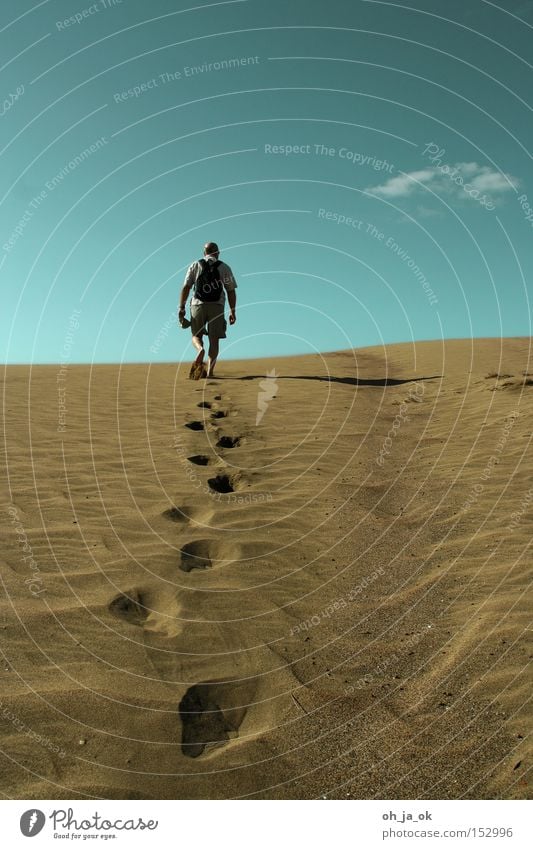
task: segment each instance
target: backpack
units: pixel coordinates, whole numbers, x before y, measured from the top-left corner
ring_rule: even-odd
[[[221,263],[219,260],[211,263],[204,259],[200,259],[199,262],[201,267],[201,271],[195,283],[194,296],[204,302],[217,302],[222,294],[223,288],[218,269]]]

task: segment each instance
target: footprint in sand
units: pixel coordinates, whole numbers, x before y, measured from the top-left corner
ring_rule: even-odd
[[[267,677],[253,675],[235,679],[235,666],[230,680],[220,678],[204,680],[189,687],[180,701],[178,710],[182,725],[181,749],[184,756],[194,758],[209,754],[209,749],[218,748],[239,738],[243,741],[255,737],[271,728],[276,728],[286,720],[292,720],[301,714],[301,707],[297,707],[291,694],[294,689],[301,689],[301,685],[290,670],[284,669]]]
[[[220,493],[233,493],[235,490],[232,478],[229,475],[221,474],[207,480],[207,482],[209,487],[214,491]]]
[[[192,505],[187,504],[180,506],[172,506],[164,511],[161,516],[168,521],[185,524],[190,523],[202,525],[208,524],[214,514],[214,510],[211,507],[203,505]]]
[[[182,752],[186,757],[195,758],[200,756],[209,748],[221,746],[237,736],[249,706],[254,698],[254,687],[253,682],[237,684],[214,680],[193,685],[186,692],[179,705],[179,713],[182,724]]]
[[[184,426],[194,431],[203,431],[204,429],[204,423],[200,421],[193,421],[186,423]]]
[[[240,446],[241,438],[237,436],[222,436],[217,443],[217,447],[224,448],[234,448]]]
[[[190,572],[194,569],[210,569],[214,567],[223,567],[233,563],[240,563],[242,556],[242,546],[238,543],[212,538],[214,539],[201,539],[192,541],[182,546],[180,550],[180,569],[185,572]]]
[[[189,572],[195,569],[206,569],[211,568],[212,564],[211,551],[211,541],[207,540],[199,540],[185,544],[180,550],[181,559],[180,564],[180,569],[185,572]]]
[[[187,521],[189,517],[179,508],[174,506],[163,512],[162,516],[167,519],[174,522],[183,522]]]
[[[188,457],[188,461],[196,465],[205,466],[210,465],[213,461],[206,455],[199,454],[201,455],[195,455]]]
[[[183,622],[180,617],[180,602],[176,593],[155,584],[149,591],[133,588],[116,596],[108,605],[109,612],[116,618],[142,629],[144,641],[151,638],[165,640],[178,638],[183,628]]]
[[[116,617],[125,620],[131,624],[142,626],[150,613],[147,603],[145,593],[137,589],[133,589],[126,593],[122,593],[115,597],[110,603],[108,607],[109,611]]]
[[[197,404],[197,407],[202,408],[211,409],[212,405],[210,402],[206,401],[202,401]]]
[[[231,746],[237,737],[241,743],[294,718],[302,709],[296,707],[291,693],[302,686],[283,658],[266,645],[258,645],[255,627],[244,620],[227,621],[227,597],[224,593],[198,592],[195,588],[201,575],[190,576],[190,589],[180,588],[152,601],[154,610],[142,629],[147,662],[160,681],[183,687],[175,704],[181,727],[181,749],[184,756],[192,758],[209,757],[208,749]],[[243,554],[235,543],[201,539],[189,543],[181,550],[193,564],[199,557],[208,558],[216,568],[222,563],[222,558],[228,563]],[[253,617],[265,612],[268,607],[261,595],[250,597],[246,615]],[[286,615],[280,613],[279,628],[287,628]]]

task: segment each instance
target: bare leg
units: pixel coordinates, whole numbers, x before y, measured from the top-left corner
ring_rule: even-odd
[[[192,335],[192,341],[193,345],[198,352],[197,356],[194,362],[198,364],[202,363],[204,359],[205,353],[202,340],[202,336],[196,336]]]
[[[198,352],[189,372],[189,379],[197,380],[205,376],[206,372],[205,364],[203,364],[205,353],[202,341],[202,334],[197,335],[193,335],[192,340],[194,347]]]
[[[209,341],[208,360],[208,364],[207,377],[214,377],[214,370],[218,355],[219,351],[219,338],[210,338]]]

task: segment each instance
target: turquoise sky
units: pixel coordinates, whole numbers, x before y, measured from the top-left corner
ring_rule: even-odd
[[[237,0],[202,4],[192,0],[96,0],[3,0],[0,15],[1,72],[0,145],[1,156],[0,253],[2,358],[8,362],[177,361],[191,354],[190,336],[175,325],[175,311],[185,271],[207,240],[217,241],[238,282],[238,321],[224,344],[225,356],[244,357],[331,350],[421,338],[530,335],[530,289],[533,269],[532,92],[533,1],[414,0],[404,3],[373,0]]]

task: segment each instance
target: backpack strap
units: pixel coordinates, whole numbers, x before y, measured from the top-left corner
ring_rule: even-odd
[[[199,260],[201,270],[200,273],[202,274],[205,272],[216,279],[220,279],[218,272],[218,269],[221,264],[221,260],[217,260],[213,263],[210,263],[207,259],[203,258]]]
[[[221,264],[221,260],[217,260],[213,263],[209,263],[208,259],[202,258],[198,260],[200,267],[200,272],[197,276],[196,282],[198,283],[199,280],[202,275],[207,272],[208,275],[212,280],[213,278],[222,285],[222,282],[218,269]]]
[[[211,270],[215,270],[222,264],[220,260],[217,260],[213,263],[209,263],[208,259],[202,258],[198,260],[198,262],[203,272],[208,266]]]

